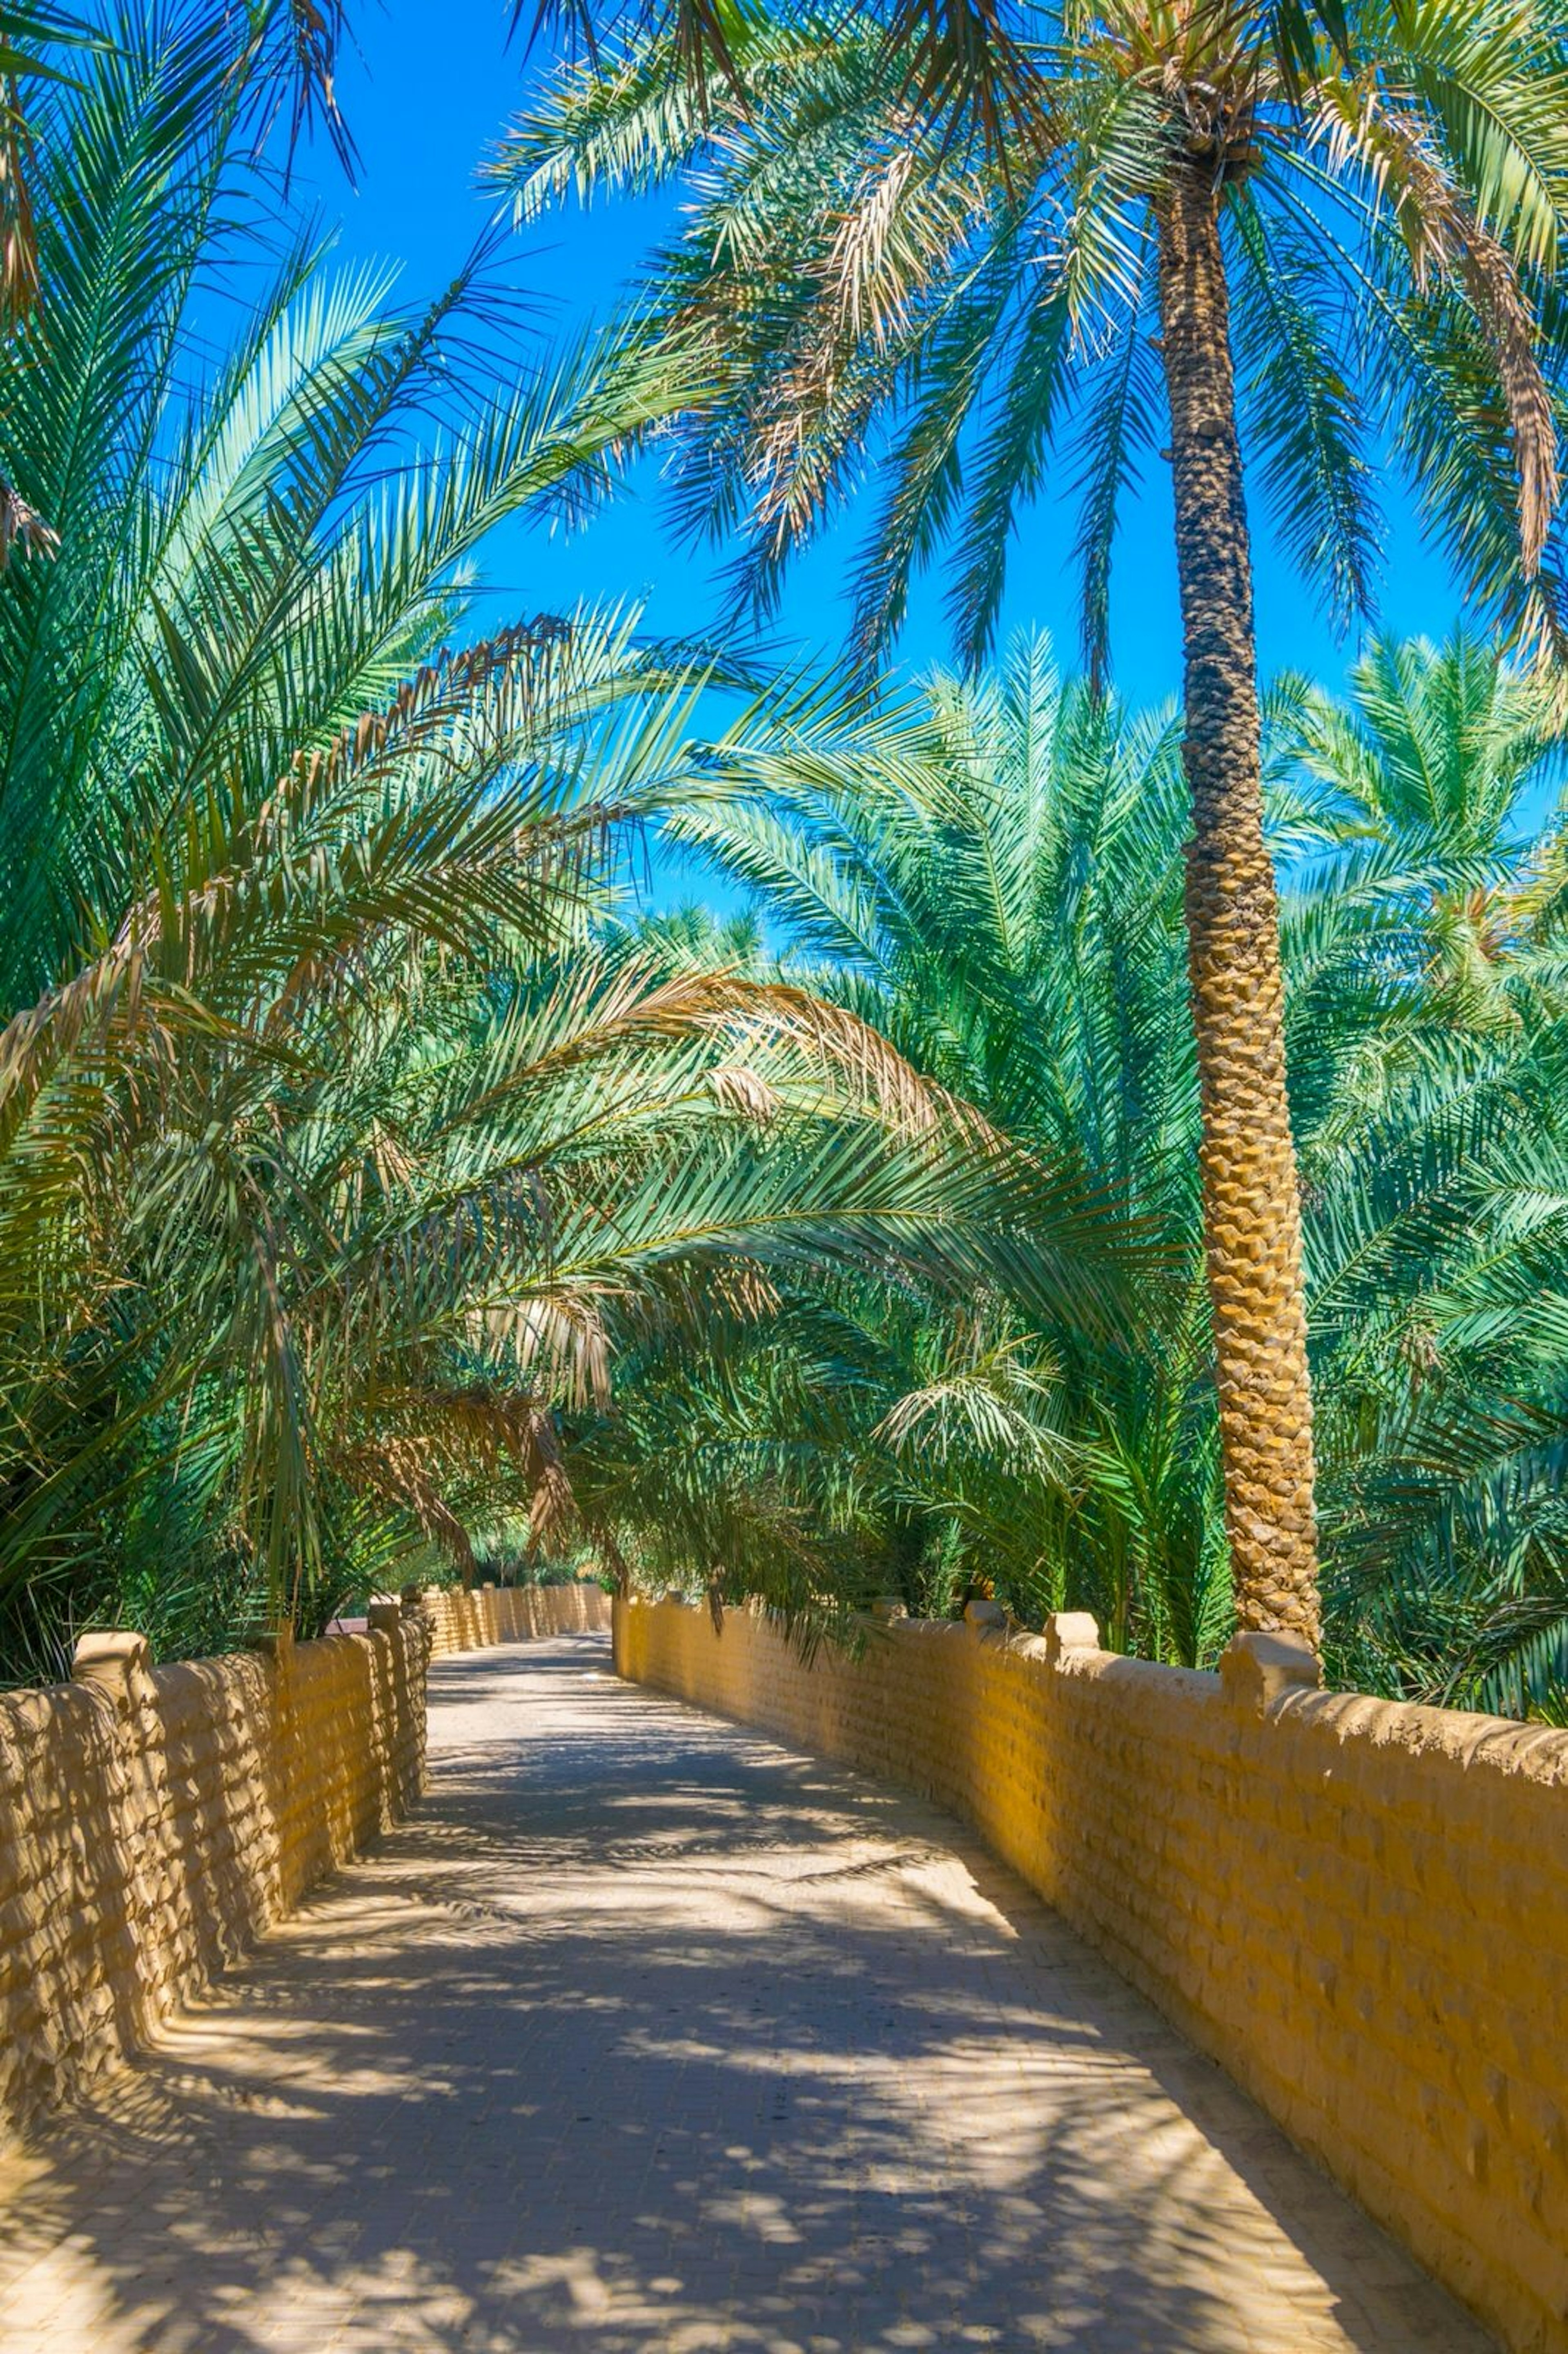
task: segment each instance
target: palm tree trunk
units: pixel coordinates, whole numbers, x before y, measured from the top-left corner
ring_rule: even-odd
[[[1317,1644],[1319,1632],[1310,1389],[1301,1270],[1299,1200],[1286,1088],[1282,981],[1275,882],[1263,835],[1259,718],[1250,559],[1214,168],[1206,156],[1179,163],[1160,217],[1160,300],[1171,421],[1185,690],[1184,764],[1192,808],[1185,897],[1202,1119],[1202,1165],[1206,1257],[1213,1320],[1228,1532],[1239,1622],[1245,1629],[1287,1629]]]

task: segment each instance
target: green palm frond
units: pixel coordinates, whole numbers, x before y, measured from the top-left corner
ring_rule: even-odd
[[[1159,1237],[1120,1261],[1126,1322],[1099,1326],[1000,1249],[973,1257],[967,1292],[936,1255],[895,1269],[879,1233],[817,1275],[780,1250],[750,1340],[687,1347],[671,1416],[696,1414],[706,1436],[683,1458],[672,1422],[638,1423],[639,1359],[621,1394],[632,1426],[583,1426],[576,1457],[591,1489],[603,1446],[617,1467],[604,1494],[619,1547],[648,1574],[743,1587],[746,1511],[770,1526],[773,1590],[799,1615],[884,1590],[941,1609],[981,1580],[1026,1617],[1060,1606],[1093,1608],[1113,1642],[1192,1661],[1212,1659],[1231,1627],[1199,1224],[1197,1084],[1185,1020],[1179,722],[1168,712],[1135,716],[1061,675],[1038,639],[971,683],[940,676],[865,759],[753,755],[673,823],[679,840],[755,892],[788,961],[1044,1166],[1067,1170],[1134,1235]],[[1488,647],[1460,636],[1446,646],[1372,642],[1340,702],[1289,681],[1270,700],[1273,830],[1293,851],[1282,907],[1293,1112],[1303,1166],[1312,1334],[1320,1392],[1326,1564],[1334,1670],[1382,1690],[1524,1712],[1561,1701],[1560,1411],[1567,1345],[1562,981],[1540,809],[1560,770],[1550,691]],[[731,1393],[729,1369],[768,1340],[806,1368],[810,1405],[788,1386]],[[1467,981],[1448,909],[1485,945],[1486,991]],[[699,1491],[721,1477],[726,1502],[705,1522]],[[818,1324],[824,1288],[839,1322]]]

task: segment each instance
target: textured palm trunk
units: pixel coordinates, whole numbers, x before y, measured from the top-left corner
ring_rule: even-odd
[[[1251,571],[1214,172],[1207,158],[1179,165],[1160,219],[1160,284],[1164,366],[1170,403],[1185,688],[1184,763],[1192,807],[1185,899],[1202,1118],[1202,1163],[1206,1257],[1214,1329],[1226,1516],[1239,1622],[1246,1629],[1287,1629],[1317,1644],[1319,1632],[1310,1391],[1301,1272],[1299,1198],[1286,1089],[1282,980],[1275,883],[1264,839]]]

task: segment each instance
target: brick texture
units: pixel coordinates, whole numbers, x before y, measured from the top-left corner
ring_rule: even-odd
[[[172,2012],[314,1884],[408,1809],[423,1783],[427,1636],[418,1625],[147,1670],[145,1647],[128,1636],[108,1678],[0,1696],[0,2123],[16,2129],[37,2111],[78,2095],[148,2039]]]
[[[172,2013],[322,1880],[406,1814],[423,1787],[427,1659],[528,1637],[609,1627],[609,1598],[597,1585],[422,1593],[412,1609],[380,1604],[371,1631],[150,1670],[144,1644],[131,1635],[85,1638],[72,1685],[0,1695],[0,2132],[20,2129],[35,2113],[79,2096],[148,2040]]]
[[[610,1596],[596,1583],[512,1587],[482,1586],[471,1590],[426,1588],[419,1598],[420,1609],[430,1620],[435,1658],[498,1644],[584,1631],[609,1631],[611,1623]]]
[[[80,2096],[314,1885],[406,1814],[423,1787],[427,1658],[541,1635],[609,1627],[609,1598],[597,1585],[427,1592],[411,1610],[381,1605],[371,1632],[149,1670],[144,1645],[132,1636],[86,1638],[72,1685],[0,1696],[0,2128],[19,2129],[36,2112]]]
[[[1479,1717],[1300,1690],[1255,1709],[1222,1689],[1220,1679],[967,1626],[916,1622],[868,1627],[862,1656],[822,1655],[808,1667],[758,1612],[729,1611],[716,1634],[707,1610],[670,1603],[616,1605],[616,1660],[621,1674],[921,1792],[970,1819],[988,1843],[1521,2354],[1568,2354],[1568,1734]]]

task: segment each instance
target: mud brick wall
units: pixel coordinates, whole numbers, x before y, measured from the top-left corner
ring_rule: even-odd
[[[389,1606],[377,1631],[151,1670],[145,1640],[129,1633],[84,1638],[71,1685],[0,1695],[0,2132],[15,2132],[39,2111],[86,2091],[316,1882],[408,1811],[423,1785],[428,1631]]]
[[[990,1844],[1517,2350],[1554,2354],[1568,2350],[1568,1733],[1310,1689],[1246,1658],[1227,1659],[1224,1678],[1128,1660],[1099,1650],[1092,1620],[1064,1616],[1036,1639],[991,1626],[906,1621],[870,1626],[860,1659],[826,1653],[807,1668],[759,1613],[730,1610],[716,1634],[708,1609],[669,1601],[616,1605],[616,1660],[621,1674],[931,1796],[975,1824]]]
[[[441,1657],[491,1645],[573,1632],[610,1630],[610,1597],[602,1586],[592,1583],[501,1587],[488,1585],[470,1590],[428,1587],[418,1596],[418,1606],[430,1621],[433,1638],[433,1656]]]

